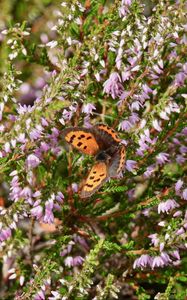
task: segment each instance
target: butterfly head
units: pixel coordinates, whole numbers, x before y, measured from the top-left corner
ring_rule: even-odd
[[[102,151],[98,153],[96,157],[96,160],[99,161],[105,161],[105,162],[109,160],[111,157],[105,152],[107,151]]]

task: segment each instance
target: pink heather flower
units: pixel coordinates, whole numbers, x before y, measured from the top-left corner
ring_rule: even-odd
[[[146,94],[150,94],[148,93],[152,94],[153,92],[153,91],[147,84],[143,84],[142,86],[143,90]]]
[[[96,110],[96,107],[91,103],[86,103],[88,104],[84,104],[82,110],[83,113],[88,114],[93,114],[93,110]]]
[[[122,0],[122,3],[120,4],[130,6],[132,2],[132,0]]]
[[[133,160],[127,160],[126,163],[126,168],[129,172],[133,172],[137,167],[137,162]]]
[[[65,109],[64,108],[62,115],[63,119],[66,120],[71,120],[71,119],[73,115],[73,113],[72,112]]]
[[[41,219],[41,218],[43,215],[43,207],[40,205],[36,206],[31,209],[31,215],[35,217],[37,218],[35,219],[39,219],[37,220]]]
[[[160,243],[159,249],[161,253],[163,251],[165,244],[163,241],[162,243]]]
[[[75,235],[74,237],[74,241],[77,243],[78,243],[82,246],[88,251],[89,249],[89,247],[85,239],[79,236]]]
[[[122,75],[122,80],[123,82],[129,80],[131,76],[131,72],[127,70],[125,71],[123,71],[121,75]]]
[[[182,211],[178,210],[180,211],[176,211],[173,215],[173,217],[180,217],[182,215]]]
[[[166,252],[162,252],[161,255],[160,255],[165,264],[166,265],[170,263],[171,261],[170,257],[169,256]]]
[[[50,223],[48,224],[54,223],[54,216],[52,210],[54,206],[53,200],[52,199],[48,200],[45,204],[45,214],[43,220],[44,223]]]
[[[12,233],[10,228],[6,228],[6,229],[1,230],[0,235],[0,242],[4,242],[2,241],[9,239],[7,238],[11,237],[11,235]]]
[[[125,120],[120,123],[118,128],[119,130],[128,131],[140,120],[137,114],[136,113],[132,113],[132,115],[127,119],[129,120]]]
[[[181,179],[177,181],[175,185],[175,191],[177,195],[180,191],[183,184],[183,181]]]
[[[181,154],[186,154],[187,152],[187,147],[185,146],[181,146],[180,149],[179,149]]]
[[[142,269],[146,267],[148,267],[152,265],[152,257],[148,256],[150,255],[144,254],[142,255],[134,261],[133,267],[134,269],[140,267]]]
[[[78,191],[78,187],[77,183],[72,183],[72,189],[74,193],[77,193]]]
[[[29,198],[32,197],[32,190],[27,186],[26,188],[25,186],[21,192],[21,196],[25,198]]]
[[[45,300],[45,295],[43,291],[41,290],[34,296],[34,300]]]
[[[27,167],[30,169],[37,167],[40,163],[40,162],[39,158],[35,155],[34,154],[30,154],[27,158],[26,161]]]
[[[10,228],[5,229],[1,230],[0,235],[0,242],[4,242],[2,241],[9,239],[7,238],[11,237],[11,235],[12,233]]]
[[[111,73],[109,79],[105,81],[103,85],[104,87],[103,92],[109,95],[114,99],[120,96],[124,90],[123,85],[121,83],[121,79],[120,75],[116,72],[112,72],[114,73]]]
[[[152,234],[148,236],[151,240],[151,242],[156,248],[158,246],[160,241],[159,242],[158,234],[156,233],[154,234]]]
[[[184,164],[186,162],[186,158],[185,157],[181,155],[177,155],[176,162],[180,164]]]
[[[47,298],[49,299],[47,300],[54,300],[63,299],[59,293],[60,292],[55,291],[51,291],[52,296]]]
[[[175,250],[170,253],[174,258],[176,258],[178,260],[180,260],[180,255],[178,250]]]
[[[160,124],[158,120],[156,119],[154,120],[153,121],[153,125],[154,129],[158,131],[159,132],[163,131],[162,130],[162,127],[161,129]]]
[[[49,151],[50,147],[49,144],[48,144],[45,142],[41,142],[40,146],[40,150],[43,152],[45,152]]]
[[[156,156],[156,160],[159,165],[163,165],[164,163],[170,161],[168,160],[169,154],[165,153],[160,153]]]
[[[73,257],[69,256],[65,258],[64,263],[65,265],[69,267],[73,266],[74,262],[73,261]]]
[[[58,192],[55,198],[56,198],[56,199],[59,203],[63,203],[64,201],[64,194],[63,196],[62,192]]]
[[[185,233],[185,231],[183,227],[181,227],[181,228],[177,230],[175,234],[177,235],[181,235]]]
[[[118,128],[120,129],[118,130],[128,131],[132,128],[132,124],[127,120],[125,120],[120,123]]]
[[[19,279],[20,285],[21,286],[23,286],[25,279],[25,278],[22,274]]]
[[[46,119],[42,117],[41,120],[42,127],[43,125],[44,127],[49,125]]]
[[[10,153],[11,152],[10,143],[8,142],[6,142],[4,146],[4,149],[6,153]]]
[[[144,177],[147,178],[151,177],[152,175],[153,174],[154,174],[156,166],[154,164],[148,167],[147,168],[145,172],[143,174]]]
[[[179,207],[179,204],[173,199],[168,199],[167,201],[163,202],[161,202],[158,206],[158,213],[160,214],[161,212],[165,213],[165,212],[167,213],[171,210],[177,207]]]
[[[184,200],[187,200],[187,187],[185,190],[184,188],[182,195]]]
[[[77,266],[82,264],[84,260],[81,256],[75,256],[73,259],[73,266]]]
[[[154,269],[156,267],[163,267],[165,264],[163,258],[159,256],[155,256],[157,257],[154,257],[152,264],[152,269]]]
[[[67,254],[69,254],[72,250],[72,246],[73,248],[74,243],[72,240],[67,246],[67,247],[60,252],[60,256],[62,256],[62,257],[66,255]]]
[[[169,120],[169,117],[165,111],[161,111],[163,112],[159,112],[161,113],[159,114],[162,119],[165,120]]]
[[[142,106],[143,108],[143,106],[139,101],[135,101],[131,103],[133,104],[130,105],[130,110],[133,111],[139,111]]]

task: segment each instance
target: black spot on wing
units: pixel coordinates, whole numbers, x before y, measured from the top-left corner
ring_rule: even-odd
[[[91,188],[92,187],[94,186],[91,184],[86,184],[86,186]]]
[[[102,179],[99,178],[97,179],[95,179],[94,182],[98,182]]]
[[[72,143],[76,136],[76,135],[73,134],[70,139],[69,142]]]
[[[76,145],[79,147],[84,143],[80,142]]]

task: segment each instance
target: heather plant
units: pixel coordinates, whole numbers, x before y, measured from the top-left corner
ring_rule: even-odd
[[[0,87],[0,248],[1,266],[0,299],[7,299],[62,300],[70,299],[93,300],[112,299],[157,299],[162,300],[187,298],[187,212],[186,208],[187,198],[187,59],[187,6],[186,1],[161,0],[153,2],[150,14],[146,14],[146,4],[137,0],[123,0],[109,1],[101,0],[43,1],[11,1],[1,0],[0,65],[1,78]],[[126,149],[126,160],[124,169],[118,178],[112,178],[89,198],[81,199],[80,192],[94,159],[68,146],[62,138],[63,129],[70,127],[90,128],[97,123],[104,123],[117,131]]]

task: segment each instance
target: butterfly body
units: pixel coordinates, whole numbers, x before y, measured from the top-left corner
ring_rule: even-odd
[[[66,142],[70,144],[76,149],[85,154],[95,156],[95,163],[90,172],[88,176],[81,192],[81,197],[84,198],[91,196],[94,193],[111,177],[117,177],[124,168],[125,158],[125,147],[120,143],[121,141],[114,130],[108,126],[104,124],[94,125],[92,128],[83,128],[75,127],[68,128],[63,130],[63,136]]]

